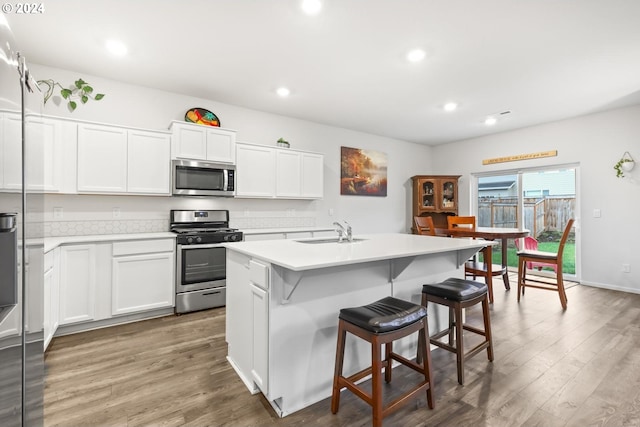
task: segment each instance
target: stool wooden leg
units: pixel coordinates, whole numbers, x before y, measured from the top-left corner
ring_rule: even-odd
[[[484,321],[485,338],[489,344],[487,348],[487,354],[489,362],[494,360],[492,340],[491,328],[489,307],[489,303],[486,297],[482,302],[483,317]]]
[[[455,317],[456,339],[456,355],[458,376],[458,380],[459,384],[464,385],[464,356],[463,333],[463,322],[462,309],[460,304],[455,304]]]
[[[332,413],[335,414],[338,412],[340,400],[340,385],[339,378],[342,376],[345,346],[346,335],[346,331],[343,327],[343,320],[339,320],[336,355],[335,368],[332,393],[331,408]]]
[[[518,271],[518,279],[517,296],[517,300],[519,303],[521,294],[524,294],[524,288],[523,283],[525,279],[525,272],[526,264],[523,258],[519,256]]]
[[[372,342],[372,348],[371,352],[372,358],[372,387],[371,391],[372,395],[372,409],[373,427],[382,427],[383,412],[382,391],[381,371],[382,367],[381,355],[380,348],[381,346],[377,336],[374,336]]]
[[[424,368],[425,381],[429,382],[429,387],[427,390],[427,402],[430,409],[434,409],[433,376],[431,357],[430,348],[425,344],[422,350],[422,355],[424,362],[423,368]],[[429,332],[428,329],[428,322],[426,318],[424,320],[424,327],[419,332],[419,342],[421,337],[423,343],[428,343]]]
[[[385,359],[384,363],[385,377],[385,381],[390,384],[392,377],[392,361],[391,354],[393,346],[393,342],[392,342],[385,344]]]
[[[449,307],[449,328],[448,343],[451,347],[452,346],[454,345],[454,326],[456,322],[455,319],[454,311],[453,307]]]

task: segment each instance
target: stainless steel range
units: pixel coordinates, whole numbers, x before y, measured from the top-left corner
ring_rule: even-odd
[[[243,240],[243,233],[235,229],[229,228],[229,210],[170,210],[170,231],[177,233],[176,240],[177,244],[176,257],[176,313],[182,313],[216,307],[225,306],[226,292],[226,250],[220,243],[239,241]]]

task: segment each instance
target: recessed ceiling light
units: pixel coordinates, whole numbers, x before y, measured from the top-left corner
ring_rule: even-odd
[[[490,126],[492,126],[496,124],[497,123],[497,119],[493,116],[488,116],[485,120],[485,125]]]
[[[444,103],[443,109],[448,112],[451,112],[456,110],[458,106],[458,104],[454,102],[449,102],[445,104]]]
[[[117,40],[107,40],[105,44],[106,49],[112,54],[118,56],[124,56],[128,51],[127,47],[121,42]]]
[[[416,49],[409,51],[407,55],[407,59],[411,62],[418,62],[424,59],[426,55],[425,51],[421,49]]]
[[[277,89],[276,92],[280,97],[286,97],[290,95],[290,91],[288,88],[284,87],[281,87]]]
[[[320,0],[303,0],[302,3],[301,7],[305,13],[309,15],[313,15],[318,14],[322,7],[322,4]]]

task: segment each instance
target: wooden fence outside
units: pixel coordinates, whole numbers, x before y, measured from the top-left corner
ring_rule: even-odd
[[[563,231],[568,220],[574,217],[575,207],[575,197],[569,197],[555,198],[551,197],[543,198],[524,198],[524,228],[529,229],[532,236],[537,237],[544,231]],[[478,213],[478,226],[491,227],[517,227],[517,197],[509,198],[485,198],[479,200]]]

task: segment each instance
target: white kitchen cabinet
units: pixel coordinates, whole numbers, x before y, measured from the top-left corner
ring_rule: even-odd
[[[236,197],[269,198],[298,199],[323,198],[323,155],[315,153],[244,143],[237,143],[237,180]]]
[[[275,196],[288,198],[291,197],[298,197],[301,195],[302,183],[301,177],[302,169],[301,157],[302,153],[290,150],[276,150],[276,191]]]
[[[61,191],[63,161],[62,134],[63,126],[73,125],[63,121],[38,117],[27,117],[25,124],[27,142],[27,165],[26,172],[28,189],[46,192],[57,192]]]
[[[174,121],[171,124],[170,128],[172,132],[172,159],[181,159],[204,160],[216,162],[235,164],[236,147],[236,132],[233,130],[201,125]]]
[[[255,383],[265,395],[268,395],[268,387],[269,343],[268,339],[269,333],[269,290],[270,267],[266,264],[253,259],[249,261],[249,275],[251,295],[251,313],[253,333],[252,340],[251,363],[251,374],[252,378]]]
[[[78,127],[78,180],[77,184],[79,192],[118,193],[127,193],[127,130],[123,128],[80,123]]]
[[[175,297],[174,275],[175,253],[175,239],[170,239],[118,242],[113,243],[112,278],[112,310],[111,315],[119,315],[173,306]]]
[[[1,187],[9,191],[13,190],[20,191],[22,187],[22,177],[21,172],[22,168],[21,164],[22,160],[21,145],[21,118],[19,114],[9,113],[2,114],[2,140],[0,141],[2,150],[2,156],[0,164],[2,168]]]
[[[63,246],[60,253],[59,326],[104,319],[109,317],[110,313],[109,285],[110,281],[110,272],[109,265],[111,249],[111,244],[102,243],[98,244],[83,244]]]
[[[301,158],[302,169],[301,174],[301,192],[300,196],[303,198],[323,198],[323,187],[324,179],[323,175],[324,165],[324,156],[321,154],[303,152]]]
[[[146,131],[109,126],[82,123],[78,125],[77,186],[78,192],[118,194],[147,194],[170,195],[170,138],[167,133]]]
[[[79,322],[93,320],[95,311],[96,279],[96,245],[92,244],[66,246],[61,249],[60,292],[59,324],[64,325]]]
[[[60,258],[60,250],[57,248],[44,254],[44,349],[47,349],[59,325],[59,296],[60,274],[59,262]]]
[[[236,158],[237,163],[236,168],[236,197],[273,198],[275,195],[275,152],[273,148],[260,145],[241,143],[236,144],[237,153]]]
[[[170,134],[135,130],[128,130],[127,179],[127,189],[128,193],[159,194],[169,195],[170,191]]]

